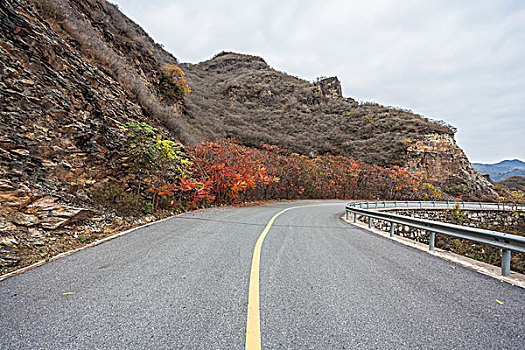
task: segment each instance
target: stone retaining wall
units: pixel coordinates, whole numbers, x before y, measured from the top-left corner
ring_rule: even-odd
[[[459,224],[465,226],[487,229],[498,231],[516,231],[525,235],[525,232],[521,231],[525,225],[525,212],[521,211],[482,209],[462,209],[456,212],[452,209],[386,209],[388,212],[400,215],[430,220],[444,222]],[[409,238],[420,242],[428,244],[429,240],[429,232],[422,230],[402,225],[396,225],[395,233],[403,237]],[[373,222],[373,227],[385,231],[390,231],[390,223],[376,219]],[[358,214],[358,220],[368,224],[368,218]]]

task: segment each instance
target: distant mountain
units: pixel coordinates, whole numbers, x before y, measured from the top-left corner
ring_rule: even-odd
[[[512,176],[525,176],[525,162],[517,159],[511,160],[505,160],[494,164],[472,163],[473,167],[479,172],[484,175],[489,174],[491,181],[498,181],[503,180]]]

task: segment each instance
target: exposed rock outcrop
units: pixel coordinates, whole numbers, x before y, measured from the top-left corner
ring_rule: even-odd
[[[465,154],[456,143],[453,136],[445,134],[427,134],[423,140],[418,140],[412,143],[407,149],[406,167],[415,172],[422,172],[425,177],[431,182],[440,186],[449,193],[460,195],[475,195],[479,197],[490,196],[497,196],[492,185],[489,181],[473,168]]]
[[[19,264],[21,250],[38,254],[50,240],[64,241],[63,250],[78,243],[77,232],[71,229],[73,222],[91,220],[100,232],[115,221],[101,219],[106,214],[93,211],[88,189],[95,183],[102,183],[112,178],[126,179],[123,124],[131,120],[143,120],[161,127],[166,120],[158,120],[136,96],[149,91],[150,96],[164,96],[157,83],[163,62],[176,62],[175,58],[157,48],[151,39],[142,37],[140,32],[113,6],[103,1],[69,1],[66,8],[60,7],[63,1],[22,2],[7,0],[0,3],[0,269]],[[78,27],[84,25],[92,30],[89,42],[108,54],[113,62],[98,58],[81,38],[87,33],[78,31],[72,26],[75,20]],[[129,74],[135,74],[145,85],[125,85],[126,78],[119,75],[118,60],[127,64]],[[179,105],[180,101],[166,101],[169,106]],[[38,12],[32,9],[32,4],[37,4]],[[162,133],[169,133],[165,127]]]
[[[341,83],[337,77],[331,77],[327,78],[320,79],[316,84],[320,87],[321,95],[325,98],[338,99],[343,98],[342,94]]]

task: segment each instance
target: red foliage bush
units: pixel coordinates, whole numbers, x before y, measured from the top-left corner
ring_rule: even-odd
[[[400,199],[423,198],[429,189],[421,183],[420,174],[412,174],[399,167],[388,169],[360,162],[348,157],[327,155],[312,158],[292,153],[274,146],[265,145],[262,149],[250,148],[239,144],[232,140],[220,140],[212,142],[204,142],[187,150],[189,156],[193,162],[193,170],[192,175],[195,181],[206,185],[208,197],[213,199],[209,201],[219,204],[233,203],[241,201],[249,201],[275,199],[341,199],[364,198]]]

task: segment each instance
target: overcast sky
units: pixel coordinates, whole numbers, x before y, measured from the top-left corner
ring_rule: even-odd
[[[403,0],[321,1],[317,0],[275,1],[223,0],[219,1],[201,0],[178,1],[162,0],[113,0],[123,12],[137,22],[156,40],[182,62],[200,62],[221,51],[233,51],[261,56],[275,69],[309,80],[322,76],[338,76],[341,81],[344,95],[360,101],[375,101],[385,105],[404,107],[431,118],[444,120],[459,128],[456,138],[472,162],[492,162],[515,158],[525,160],[525,0],[451,0],[427,1]]]

